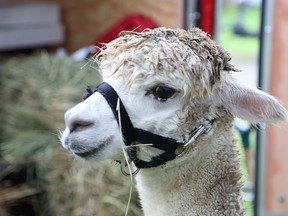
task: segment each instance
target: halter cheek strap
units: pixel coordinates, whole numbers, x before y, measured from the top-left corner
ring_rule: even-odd
[[[201,134],[206,131],[202,125],[198,128],[192,131],[191,136],[188,142],[183,143],[171,138],[161,136],[138,128],[134,128],[129,116],[121,100],[115,90],[107,83],[103,82],[96,88],[94,92],[98,92],[103,95],[110,107],[119,125],[121,125],[121,130],[124,140],[125,145],[128,146],[127,151],[129,157],[134,163],[137,168],[148,168],[155,167],[166,164],[166,162],[175,159],[177,155],[175,150],[179,147],[185,147],[190,144]],[[141,160],[137,157],[136,146],[133,145],[137,142],[144,144],[152,144],[152,147],[165,151],[163,153],[157,156],[152,157],[150,161],[145,161]],[[215,119],[209,121],[212,127],[215,120]],[[120,108],[120,111],[117,110],[117,104]],[[120,119],[119,116],[118,111],[121,117]]]

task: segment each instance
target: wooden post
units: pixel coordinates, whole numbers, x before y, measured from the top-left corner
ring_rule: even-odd
[[[269,126],[267,133],[266,167],[265,203],[265,207],[268,212],[280,213],[283,214],[288,215],[288,124]],[[282,102],[282,103],[287,109],[288,105],[288,36],[288,0],[278,0],[274,2],[273,17],[271,49],[271,62],[269,92]]]

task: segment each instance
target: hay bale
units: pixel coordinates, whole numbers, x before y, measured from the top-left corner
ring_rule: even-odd
[[[42,52],[31,56],[17,57],[6,59],[0,59],[0,77],[1,105],[0,146],[0,150],[5,160],[11,163],[31,158],[37,162],[37,175],[40,179],[39,183],[46,192],[47,197],[43,203],[41,215],[67,215],[76,216],[99,215],[103,216],[124,215],[129,193],[129,178],[122,176],[113,162],[109,161],[99,164],[89,164],[78,161],[60,146],[58,139],[58,131],[64,129],[63,118],[64,112],[80,101],[87,86],[95,87],[101,80],[95,61],[80,62],[76,63],[67,58],[61,58]],[[140,215],[140,208],[134,191],[129,215]]]

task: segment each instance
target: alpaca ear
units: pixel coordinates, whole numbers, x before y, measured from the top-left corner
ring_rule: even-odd
[[[270,123],[282,120],[288,120],[288,113],[286,109],[272,96],[266,93],[255,88],[248,87],[241,84],[237,83],[238,82],[230,77],[228,77],[232,79],[223,80],[222,84],[222,88],[220,94],[214,95],[216,96],[214,101],[217,101],[217,103],[222,105],[232,112],[235,115],[243,119],[245,119],[253,123],[258,123],[263,122]]]

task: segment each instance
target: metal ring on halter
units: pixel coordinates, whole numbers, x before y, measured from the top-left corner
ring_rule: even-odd
[[[125,163],[120,162],[120,167],[121,173],[125,176],[130,176],[129,170],[128,173],[125,169],[125,167],[129,166]],[[140,168],[138,168],[130,174],[132,174],[132,176],[135,176],[140,170]]]

